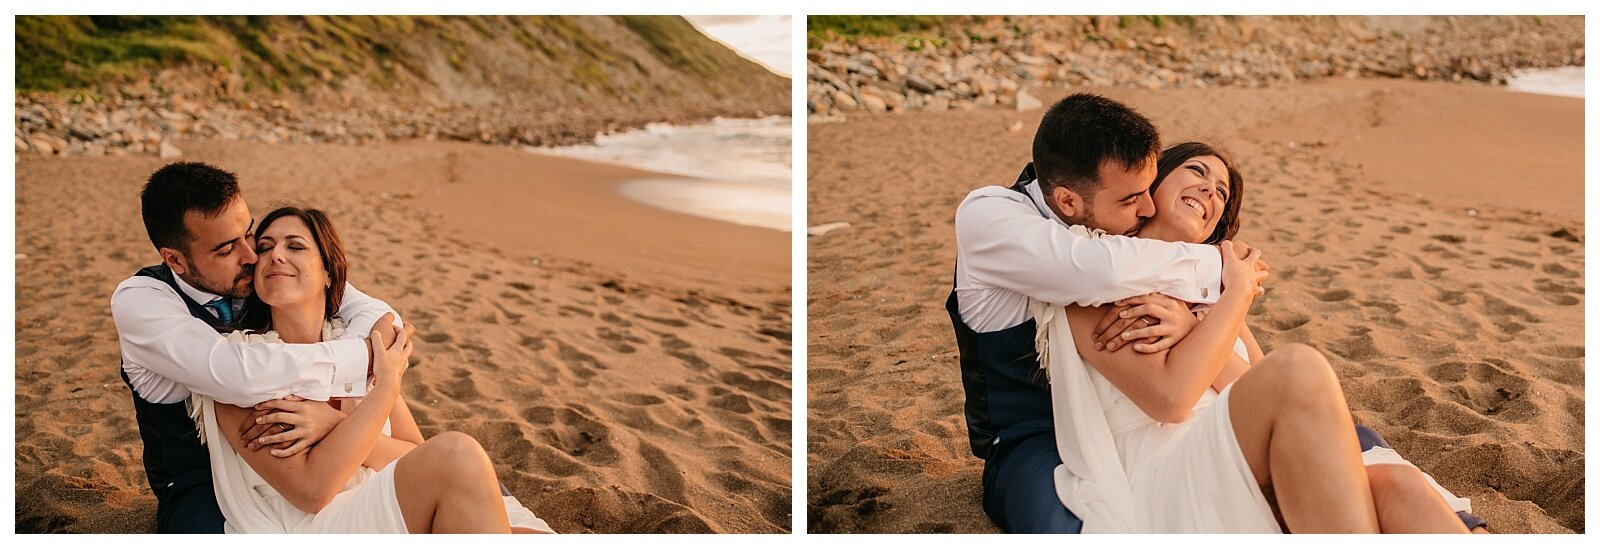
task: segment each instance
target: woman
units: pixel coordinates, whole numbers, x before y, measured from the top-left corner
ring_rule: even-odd
[[[366,398],[329,403],[303,402],[309,406],[335,406],[348,415],[315,447],[288,457],[277,457],[269,445],[255,448],[218,427],[243,424],[252,410],[216,402],[203,395],[195,395],[190,406],[209,451],[219,503],[229,532],[410,533],[496,533],[521,532],[549,532],[548,527],[512,497],[501,495],[489,457],[473,438],[460,433],[444,433],[425,441],[401,394],[400,385],[412,349],[408,338],[402,345],[392,334],[380,340],[380,330],[374,329],[373,340],[395,342],[373,348],[373,375]],[[258,261],[254,275],[257,300],[244,321],[258,330],[228,334],[231,339],[310,344],[340,336],[344,323],[333,317],[345,286],[346,265],[342,244],[327,216],[317,209],[279,208],[262,219],[256,232]],[[376,325],[390,327],[394,319],[386,314]]]
[[[1157,212],[1140,230],[1138,237],[1219,245],[1224,259],[1222,294],[1199,321],[1185,311],[1161,316],[1164,322],[1197,322],[1182,341],[1167,351],[1149,353],[1098,345],[1092,331],[1108,308],[1062,307],[1034,302],[1041,358],[1050,375],[1058,444],[1064,464],[1055,471],[1061,501],[1084,518],[1086,531],[1167,532],[1277,532],[1284,526],[1293,531],[1412,532],[1466,532],[1464,526],[1428,477],[1390,452],[1385,464],[1365,465],[1338,381],[1327,361],[1311,347],[1293,344],[1264,356],[1243,321],[1266,273],[1257,269],[1258,251],[1226,240],[1236,234],[1244,181],[1222,153],[1201,143],[1185,143],[1166,150],[1158,163],[1157,179],[1151,190]],[[1137,316],[1155,310],[1152,305],[1129,311]]]

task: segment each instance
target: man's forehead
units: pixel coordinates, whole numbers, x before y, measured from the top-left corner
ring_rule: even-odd
[[[212,234],[230,235],[237,238],[237,232],[249,230],[252,219],[247,207],[240,201],[236,201],[230,203],[217,212],[209,213],[196,209],[186,211],[184,215],[184,223],[187,230],[196,236]]]
[[[1127,166],[1113,160],[1107,160],[1100,166],[1100,177],[1102,184],[1109,186],[1132,189],[1136,187],[1141,188],[1147,188],[1153,181],[1157,167],[1155,161],[1148,161],[1138,166]]]

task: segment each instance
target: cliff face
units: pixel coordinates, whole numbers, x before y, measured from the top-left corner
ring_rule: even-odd
[[[17,16],[18,149],[92,154],[93,144],[138,153],[124,134],[114,143],[94,136],[124,133],[101,120],[134,121],[137,138],[234,138],[273,141],[354,141],[425,137],[504,143],[553,144],[587,140],[597,132],[661,121],[684,122],[719,116],[745,117],[789,113],[790,82],[705,36],[679,16],[172,16]],[[41,135],[50,151],[34,147],[34,133]]]

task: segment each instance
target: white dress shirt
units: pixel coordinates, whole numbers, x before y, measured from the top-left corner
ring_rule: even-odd
[[[135,275],[120,283],[111,297],[112,314],[118,333],[123,366],[136,393],[152,403],[178,403],[189,396],[191,390],[214,397],[218,401],[244,407],[293,394],[311,400],[326,400],[332,397],[364,397],[367,389],[368,351],[363,340],[379,317],[394,311],[386,304],[364,294],[347,284],[337,316],[347,321],[350,328],[340,340],[313,344],[277,344],[230,342],[204,321],[192,317],[181,297],[168,284],[156,278]],[[189,298],[203,305],[220,296],[196,289],[178,277],[178,286]]]
[[[958,207],[955,217],[957,257],[955,275],[955,287],[961,319],[973,330],[982,334],[1012,327],[1029,320],[1028,297],[1055,304],[1093,306],[1148,293],[1162,293],[1190,303],[1214,303],[1220,292],[1221,253],[1213,246],[1117,236],[1092,239],[1069,231],[1066,223],[1045,205],[1037,180],[1027,184],[1028,197],[1002,186],[987,186],[971,192]]]

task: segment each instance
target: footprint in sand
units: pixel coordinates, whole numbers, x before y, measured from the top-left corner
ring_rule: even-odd
[[[1485,363],[1445,362],[1428,369],[1428,376],[1446,385],[1446,393],[1452,401],[1471,409],[1484,416],[1501,416],[1504,420],[1523,421],[1533,418],[1537,409],[1531,404],[1521,400],[1528,390],[1530,383],[1526,378],[1507,372],[1491,364]]]
[[[595,465],[609,465],[618,461],[620,454],[613,441],[608,427],[590,416],[587,410],[574,406],[567,406],[554,410],[552,421],[540,422],[529,419],[541,427],[540,433],[549,443],[571,456]]]
[[[1540,268],[1543,272],[1565,278],[1576,278],[1581,275],[1576,271],[1568,268],[1558,263],[1545,263]]]
[[[633,313],[635,317],[652,322],[672,327],[687,327],[688,323],[680,319],[655,317],[637,313]]]
[[[666,401],[658,396],[648,394],[638,393],[621,393],[617,399],[627,404],[638,406],[649,406],[661,404]]]
[[[667,354],[682,361],[692,369],[702,371],[710,369],[710,363],[690,350],[692,346],[686,341],[672,334],[666,334],[661,336],[661,344]]]
[[[1326,302],[1335,302],[1344,301],[1350,298],[1354,295],[1350,290],[1344,289],[1337,289],[1313,294],[1318,300]]]
[[[583,352],[562,341],[557,340],[558,358],[580,378],[590,378],[596,375],[595,369],[603,370],[609,368],[593,356]]]
[[[1266,320],[1268,324],[1276,331],[1282,332],[1295,329],[1308,323],[1311,319],[1307,316],[1302,314],[1290,312],[1274,312],[1269,314]]]
[[[1509,266],[1524,269],[1532,268],[1534,264],[1530,262],[1515,258],[1509,257],[1498,257],[1491,260],[1491,264],[1496,267],[1502,267]]]

